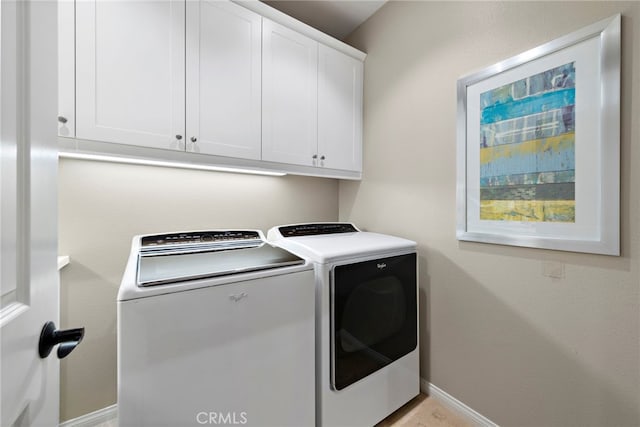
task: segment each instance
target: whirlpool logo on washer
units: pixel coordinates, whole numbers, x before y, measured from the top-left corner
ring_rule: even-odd
[[[247,412],[221,412],[213,411],[207,412],[203,411],[197,413],[196,418],[197,423],[201,425],[242,425],[247,424],[248,420],[247,416]]]
[[[385,263],[378,263],[377,266],[377,268],[381,270],[386,268],[387,266],[387,264]]]

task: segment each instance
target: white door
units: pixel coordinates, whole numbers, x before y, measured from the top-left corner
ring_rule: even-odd
[[[124,1],[89,0],[76,2],[76,138],[86,139],[166,149],[184,150],[185,90],[184,72],[185,68],[185,2],[178,0],[146,0]]]
[[[318,82],[318,153],[320,166],[329,168],[356,171],[362,171],[362,116],[363,94],[363,62],[327,46],[319,45]]]
[[[302,165],[317,166],[317,63],[318,43],[312,39],[264,18],[263,23],[263,127],[262,160]]]
[[[262,20],[261,16],[229,1],[212,0],[186,1],[187,90],[186,112],[187,120],[187,151],[249,159],[261,159],[261,37]]]
[[[1,363],[0,371],[1,395],[0,426],[54,426],[58,424],[59,364],[57,357],[40,358],[38,353],[39,337],[45,321],[58,321],[57,224],[57,181],[56,113],[57,107],[56,2],[34,1],[4,2],[0,4],[1,26],[0,70],[1,76],[1,104],[0,198],[1,202],[0,215],[0,273],[1,303],[0,307]]]

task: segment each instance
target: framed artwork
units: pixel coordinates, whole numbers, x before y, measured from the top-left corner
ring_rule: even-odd
[[[617,15],[464,77],[458,79],[457,156],[457,236],[459,240],[610,255],[620,255],[619,233],[620,101],[620,50],[621,16]]]

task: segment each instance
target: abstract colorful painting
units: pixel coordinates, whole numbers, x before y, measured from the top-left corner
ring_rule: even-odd
[[[618,14],[463,76],[457,80],[456,239],[463,241],[620,256],[620,48],[622,16]]]
[[[480,95],[480,220],[551,222],[575,222],[575,89],[576,73],[575,62],[571,62],[485,92]]]

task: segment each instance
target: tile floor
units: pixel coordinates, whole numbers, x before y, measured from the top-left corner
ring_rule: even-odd
[[[424,394],[420,394],[374,427],[472,427],[469,422],[451,411],[434,399]]]

